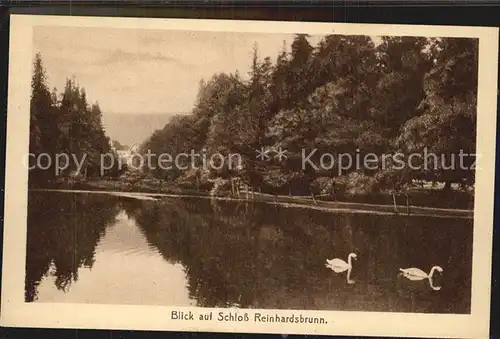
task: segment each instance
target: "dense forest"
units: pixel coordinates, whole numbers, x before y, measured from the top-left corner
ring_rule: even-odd
[[[63,92],[58,94],[55,87],[51,92],[49,89],[45,70],[43,66],[41,54],[37,54],[35,59],[31,85],[30,122],[30,143],[29,150],[35,157],[30,157],[30,172],[29,183],[33,186],[46,185],[56,179],[73,176],[78,166],[74,159],[78,161],[84,160],[80,175],[85,174],[85,177],[94,177],[100,175],[101,165],[101,154],[111,154],[110,139],[106,136],[102,123],[102,113],[98,103],[89,104],[84,87],[79,86],[74,78],[67,80]],[[115,176],[119,174],[118,161],[112,161],[115,166],[103,173],[107,176]],[[69,155],[69,162],[63,163],[66,159],[59,157],[59,167],[64,168],[61,173],[57,173],[56,160],[58,154],[64,154]],[[46,154],[50,157],[41,158],[40,154]],[[108,162],[113,160],[104,157]],[[111,166],[103,166],[107,168]]]
[[[215,154],[225,157],[223,166],[204,166],[199,156],[192,165],[190,157],[185,157],[175,166],[165,169],[145,162],[142,171],[127,172],[133,185],[122,189],[136,190],[151,177],[157,179],[159,191],[165,185],[187,190],[240,193],[240,187],[247,186],[247,192],[309,196],[329,196],[338,199],[356,196],[370,196],[386,192],[407,195],[418,182],[442,187],[443,192],[462,190],[468,197],[474,184],[475,171],[472,167],[476,145],[476,113],[478,40],[465,38],[384,37],[375,43],[369,36],[326,35],[316,46],[312,46],[306,34],[296,34],[290,47],[284,43],[280,55],[260,57],[257,44],[253,49],[253,57],[248,74],[243,76],[237,72],[215,74],[209,79],[200,80],[198,94],[191,113],[172,117],[171,121],[144,142],[139,150],[146,158],[148,152],[155,154],[203,153],[206,159]],[[98,103],[90,103],[83,88],[73,79],[68,79],[62,93],[49,89],[41,55],[36,55],[32,80],[30,139],[30,154],[46,153],[54,160],[56,155],[63,153],[85,161],[81,171],[87,182],[92,178],[124,178],[123,183],[129,186],[125,168],[119,169],[116,151],[127,147],[107,138],[102,122],[102,113]],[[30,171],[30,185],[41,186],[74,175],[77,164],[71,160],[62,173],[56,173],[54,161],[48,169],[36,168]],[[286,156],[280,159],[270,153],[267,159],[256,156],[264,148],[271,150],[286,149]],[[114,167],[103,172],[102,153],[115,155]],[[350,166],[334,156],[342,154],[365,160]],[[237,167],[227,158],[238,153],[240,162]],[[367,165],[365,161],[370,154],[378,156]],[[323,166],[304,166],[305,154],[309,163]],[[469,155],[459,159],[460,154]]]
[[[442,183],[443,191],[470,188],[474,183],[473,157],[464,157],[462,167],[452,158],[460,153],[474,154],[476,146],[476,112],[478,40],[462,38],[384,37],[377,44],[368,36],[328,35],[313,47],[305,34],[296,34],[289,50],[284,42],[282,52],[273,58],[259,56],[258,45],[254,46],[253,60],[245,77],[238,73],[220,73],[200,82],[198,96],[191,114],[174,117],[163,129],[155,132],[142,146],[142,152],[177,154],[204,150],[208,156],[216,153],[224,155],[239,154],[242,160],[240,167],[204,168],[199,164],[189,170],[152,168],[144,168],[150,175],[189,188],[220,188],[234,191],[234,182],[246,184],[251,190],[274,194],[372,194],[383,191],[404,192],[416,182]],[[428,164],[417,170],[399,166],[392,160],[378,166],[354,167],[339,172],[346,164],[335,163],[327,169],[302,166],[303,150],[317,150],[310,160],[319,164],[321,153],[363,155],[401,154],[406,161],[413,154],[435,153],[439,158],[413,158],[412,166]],[[286,149],[286,159],[258,159],[256,153],[262,146]]]

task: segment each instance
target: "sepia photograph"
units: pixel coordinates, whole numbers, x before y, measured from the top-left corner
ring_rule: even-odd
[[[498,28],[443,27],[275,22],[148,19],[14,15],[11,19],[11,36],[2,307],[2,325],[69,327],[323,334],[488,337],[489,318],[498,50]]]

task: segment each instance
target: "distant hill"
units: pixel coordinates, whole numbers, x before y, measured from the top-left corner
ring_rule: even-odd
[[[105,128],[107,136],[109,136],[111,140],[116,140],[121,144],[131,146],[135,144],[140,144],[150,137],[155,130],[162,129],[169,121],[171,117],[182,113],[167,113],[163,114],[155,113],[154,114],[148,113],[107,113],[109,114],[103,113],[103,124]]]

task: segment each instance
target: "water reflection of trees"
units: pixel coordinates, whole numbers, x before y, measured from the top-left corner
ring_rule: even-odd
[[[185,267],[190,295],[200,306],[211,307],[235,306],[254,308],[326,309],[419,312],[468,312],[470,308],[470,295],[472,247],[472,226],[460,220],[411,217],[335,214],[306,209],[284,208],[268,204],[214,201],[199,199],[168,199],[154,202],[98,195],[39,193],[30,193],[28,221],[28,255],[26,277],[26,301],[36,300],[36,287],[49,269],[53,268],[57,288],[67,290],[72,282],[78,280],[78,267],[93,266],[95,247],[99,239],[121,209],[135,220],[151,245],[157,248],[169,263],[180,263]],[[440,265],[445,269],[443,279],[438,275],[434,284],[443,288],[437,293],[429,288],[428,282],[411,282],[397,276],[399,268],[418,267],[428,271],[432,265]],[[324,259],[336,257],[346,260],[350,251],[358,254],[351,276],[357,283],[351,285],[346,283],[345,274],[336,274],[324,267]]]
[[[470,308],[470,289],[472,228],[464,223],[443,219],[437,224],[432,219],[340,214],[325,213],[308,209],[286,209],[267,204],[252,204],[225,202],[212,203],[208,200],[195,199],[173,200],[157,203],[143,202],[141,207],[136,206],[126,213],[134,216],[148,239],[168,261],[182,263],[186,269],[191,297],[202,307],[224,307],[235,305],[242,307],[269,308],[327,309],[428,312],[468,312]],[[417,266],[424,269],[438,263],[446,266],[446,280],[450,284],[436,295],[425,285],[409,285],[396,279],[399,267]],[[351,276],[357,283],[353,285],[346,284],[344,276],[335,274],[323,267],[325,258],[339,257],[345,260],[351,251],[359,254]]]
[[[106,226],[114,220],[119,210],[117,198],[103,195],[91,194],[76,194],[45,192],[30,192],[28,202],[27,243],[27,259],[25,289],[25,300],[29,302],[37,299],[37,287],[44,275],[48,275],[51,264],[54,268],[55,284],[58,289],[67,291],[71,283],[78,280],[78,268],[83,267],[92,267],[94,260],[95,248],[98,241],[104,233]]]

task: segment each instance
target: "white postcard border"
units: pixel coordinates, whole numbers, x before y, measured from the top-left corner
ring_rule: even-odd
[[[386,336],[450,337],[489,338],[490,298],[493,224],[494,174],[496,133],[498,50],[498,28],[437,26],[326,23],[177,19],[81,17],[22,15],[11,15],[7,134],[2,291],[0,324],[4,326],[70,328],[198,331],[291,334],[324,334]],[[307,33],[312,34],[377,35],[455,37],[479,37],[479,71],[477,131],[477,153],[481,155],[477,162],[475,205],[473,252],[472,301],[470,315],[427,314],[370,312],[210,309],[190,307],[175,307],[39,303],[24,303],[24,282],[26,253],[27,173],[22,164],[22,156],[28,152],[29,136],[30,87],[32,58],[32,34],[35,26],[107,27],[118,28],[253,32],[268,33]],[[225,312],[249,313],[249,322],[186,321],[170,320],[171,310],[190,310],[197,314]],[[324,317],[329,323],[320,325],[267,323],[252,322],[254,312],[267,314],[315,316]]]

